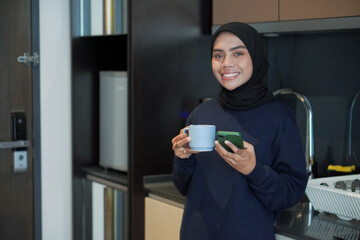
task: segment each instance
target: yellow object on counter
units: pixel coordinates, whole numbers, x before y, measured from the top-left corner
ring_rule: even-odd
[[[345,172],[349,173],[355,171],[355,165],[348,166],[336,165],[329,165],[328,168],[328,170],[332,171],[341,172]]]

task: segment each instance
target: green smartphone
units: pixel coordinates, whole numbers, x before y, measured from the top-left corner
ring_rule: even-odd
[[[227,140],[231,142],[239,148],[242,149],[244,149],[242,136],[240,132],[224,131],[217,131],[216,134],[216,138],[218,141],[227,151],[232,152],[233,152],[232,149],[225,144],[225,140]]]

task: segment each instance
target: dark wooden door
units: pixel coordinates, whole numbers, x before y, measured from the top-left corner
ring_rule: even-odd
[[[31,0],[0,0],[0,111],[0,142],[13,141],[12,124],[12,114],[17,113],[21,113],[25,115],[26,119],[26,134],[30,144],[26,149],[27,153],[27,170],[24,172],[14,173],[13,169],[14,155],[14,150],[1,148],[0,151],[0,239],[5,240],[12,240],[16,239],[27,240],[34,239],[34,186],[33,181],[33,146],[32,81],[32,65],[28,66],[17,62],[17,58],[27,52],[32,53],[31,32]]]

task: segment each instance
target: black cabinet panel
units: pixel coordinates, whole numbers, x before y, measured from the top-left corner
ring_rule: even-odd
[[[202,98],[216,96],[219,88],[217,83],[212,74],[210,56],[210,45],[211,1],[195,0],[176,1],[162,0],[149,1],[137,0],[132,0],[130,9],[131,17],[129,33],[130,45],[129,57],[131,85],[131,127],[130,131],[131,141],[130,181],[131,213],[130,225],[131,229],[131,239],[142,239],[144,234],[143,229],[144,217],[144,201],[143,176],[156,174],[171,173],[173,154],[171,140],[184,127],[187,114],[198,104]]]

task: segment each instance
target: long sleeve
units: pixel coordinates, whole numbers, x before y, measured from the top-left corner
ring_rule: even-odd
[[[186,195],[189,187],[194,170],[195,166],[195,158],[196,157],[192,156],[187,159],[181,159],[175,156],[173,162],[173,180],[175,185],[179,190],[181,194]]]
[[[252,173],[247,176],[250,185],[253,189],[255,194],[259,200],[269,211],[277,211],[288,208],[296,204],[302,198],[307,182],[307,178],[305,158],[304,152],[302,147],[301,138],[294,118],[290,115],[285,115],[285,116],[278,125],[276,132],[276,136],[271,147],[270,153],[273,159],[270,166],[258,163]]]

